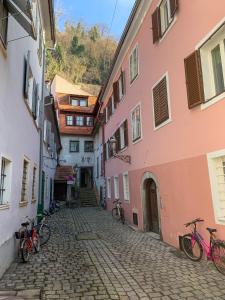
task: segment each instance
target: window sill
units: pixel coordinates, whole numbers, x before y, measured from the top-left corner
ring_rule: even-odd
[[[118,151],[120,152],[118,153],[122,153],[125,152],[128,148],[128,146],[126,146]]]
[[[32,199],[31,203],[33,204],[36,203],[37,199]]]
[[[28,201],[24,201],[19,203],[19,207],[26,207],[28,205]]]
[[[124,199],[124,203],[128,205],[130,204],[130,199],[128,200],[129,199]]]
[[[223,92],[223,93],[217,96],[216,96],[207,102],[206,102],[202,104],[201,105],[201,110],[207,109],[209,107],[224,99],[225,99],[225,92]]]
[[[165,121],[156,127],[155,126],[154,124],[154,131],[155,131],[163,127],[172,122],[172,120],[170,117],[169,119]]]
[[[9,209],[10,205],[9,207],[9,204],[4,204],[0,205],[0,210],[4,210]]]
[[[139,72],[130,82],[130,88],[132,86],[134,82],[138,79],[139,76]]]
[[[138,143],[142,141],[143,137],[141,137],[137,139],[132,141],[133,145]]]

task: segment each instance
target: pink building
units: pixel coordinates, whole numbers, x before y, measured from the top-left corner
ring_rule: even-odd
[[[215,226],[218,230],[218,236],[225,238],[225,142],[223,130],[225,126],[225,47],[225,5],[224,0],[213,1],[209,0],[197,0],[193,1],[181,0],[137,0],[120,41],[108,80],[101,94],[106,120],[104,130],[106,154],[105,171],[107,190],[107,210],[112,209],[114,198],[119,198],[125,211],[125,217],[129,223],[136,225],[140,230],[156,232],[166,242],[175,246],[179,246],[179,236],[185,233],[184,223],[196,217],[202,217],[206,223],[199,225],[200,231],[206,236],[205,226]],[[118,141],[116,149],[110,151],[108,140],[114,136]],[[131,157],[131,164],[114,157],[115,151],[121,156]]]

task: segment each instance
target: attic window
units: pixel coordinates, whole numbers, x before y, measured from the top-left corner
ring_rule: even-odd
[[[74,106],[87,107],[88,105],[88,103],[87,99],[82,99],[73,97],[69,98],[71,99],[71,105]]]

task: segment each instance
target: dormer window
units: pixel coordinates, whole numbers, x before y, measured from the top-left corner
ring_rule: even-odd
[[[70,100],[72,106],[73,106],[87,107],[88,106],[88,102],[87,99],[82,98],[84,99],[73,97],[71,97]]]

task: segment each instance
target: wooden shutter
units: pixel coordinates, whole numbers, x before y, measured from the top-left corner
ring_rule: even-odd
[[[160,14],[160,10],[161,9],[157,8],[156,9],[152,15],[152,23],[153,39],[153,43],[155,43],[160,39],[161,33],[161,29]]]
[[[34,78],[33,83],[32,99],[32,113],[35,120],[36,120],[37,116],[37,109],[38,93],[38,84],[37,86],[36,82]]]
[[[116,146],[116,152],[117,152],[121,149],[120,136],[120,129],[116,129],[118,130],[115,132]]]
[[[24,96],[27,100],[28,96],[29,83],[30,69],[30,51],[28,51],[27,56],[28,57],[24,59]]]
[[[158,126],[169,118],[168,100],[167,89],[167,80],[165,76],[153,89],[153,96],[154,110],[155,122],[155,126]]]
[[[108,115],[108,119],[111,117],[112,113],[112,101],[111,96],[108,102],[107,109]]]
[[[202,77],[202,71],[201,66],[200,55],[199,50],[196,50],[184,60],[185,69],[186,81],[187,91],[188,105],[189,109],[194,107],[199,104],[203,103],[204,99],[203,80]]]
[[[119,82],[117,81],[113,83],[113,90],[114,100],[115,108],[116,108],[119,102]]]
[[[122,94],[125,95],[126,87],[125,75],[125,71],[123,71],[121,72],[122,84]]]
[[[179,1],[177,0],[170,0],[170,6],[171,18],[173,18],[175,14],[179,7]]]
[[[128,146],[128,122],[129,121],[125,120],[124,125],[124,135],[125,147]]]

